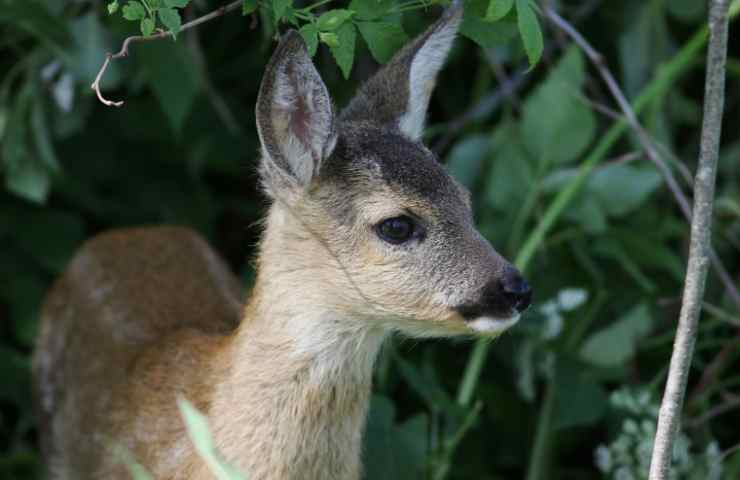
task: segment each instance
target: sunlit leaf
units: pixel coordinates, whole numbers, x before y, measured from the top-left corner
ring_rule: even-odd
[[[507,15],[512,9],[514,4],[514,0],[490,0],[484,19],[485,21],[492,22],[499,20]]]
[[[460,27],[460,33],[485,48],[492,48],[502,45],[516,37],[517,31],[517,25],[507,17],[493,23],[484,20],[488,6],[487,0],[466,0],[463,21]]]
[[[322,14],[319,18],[317,22],[318,29],[321,31],[332,31],[336,30],[340,27],[354,15],[354,11],[343,9],[333,9]]]
[[[189,402],[184,397],[178,397],[178,405],[180,412],[187,427],[188,433],[198,453],[207,464],[210,470],[218,480],[247,480],[236,469],[225,461],[215,447],[211,435],[206,417],[202,414]]]
[[[635,354],[638,342],[652,329],[652,319],[648,307],[644,304],[639,304],[612,324],[592,334],[585,342],[580,352],[581,358],[592,364],[604,367],[621,366]]]
[[[164,5],[169,8],[183,8],[187,6],[190,2],[190,0],[163,0]]]
[[[346,23],[337,30],[338,46],[329,47],[337,63],[340,68],[345,79],[349,78],[354,60],[356,41],[356,30],[354,24],[350,23]]]
[[[181,18],[179,13],[175,9],[169,8],[163,8],[158,10],[158,14],[161,21],[164,26],[176,37],[180,30],[181,26]]]
[[[408,40],[408,37],[404,31],[400,23],[394,22],[362,22],[357,22],[357,26],[371,53],[378,63],[385,63],[390,60],[394,53],[400,49]]]
[[[534,67],[540,60],[544,47],[542,32],[535,13],[530,4],[530,0],[516,0],[517,14],[517,21],[519,30],[526,54],[529,60],[530,67]]]
[[[257,10],[258,4],[257,0],[243,0],[242,7],[242,15],[247,15],[252,13]]]
[[[306,45],[309,54],[312,58],[315,54],[318,46],[318,27],[313,23],[306,23],[299,31]]]
[[[545,80],[529,96],[524,103],[522,125],[523,143],[539,162],[551,165],[575,161],[592,142],[596,132],[596,120],[590,107],[581,100],[580,90],[584,80],[584,59],[578,47],[570,47]]]
[[[136,1],[129,1],[122,9],[122,13],[124,18],[131,21],[138,21],[143,19],[146,17],[147,13],[144,7],[140,2]]]

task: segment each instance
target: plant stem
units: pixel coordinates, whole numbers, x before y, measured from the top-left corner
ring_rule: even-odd
[[[330,2],[334,0],[322,0],[314,4],[308,6],[300,10],[307,12],[309,12],[314,9],[325,4]]]
[[[706,278],[710,263],[711,230],[715,183],[724,104],[725,75],[728,29],[728,0],[714,0],[710,2],[709,19],[710,38],[707,56],[704,111],[699,162],[694,185],[694,213],[692,222],[689,257],[681,310],[663,399],[661,404],[649,476],[649,480],[663,480],[669,477],[673,446],[679,427],[684,396],[695,343]]]
[[[555,377],[558,371],[553,371],[552,376],[547,384],[544,400],[539,414],[534,446],[530,459],[526,480],[539,480],[542,478],[546,478],[543,474],[547,459],[552,416],[554,408],[556,391],[555,382]]]

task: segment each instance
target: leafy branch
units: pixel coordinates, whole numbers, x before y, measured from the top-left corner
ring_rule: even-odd
[[[159,32],[155,34],[150,34],[154,29],[153,24],[150,32],[140,36],[132,36],[125,39],[119,52],[114,54],[108,53],[103,64],[91,86],[98,98],[105,106],[121,107],[125,102],[108,100],[101,94],[100,83],[104,74],[112,61],[129,56],[129,48],[132,43],[148,41],[171,37],[176,38],[177,33],[184,31],[219,17],[238,8],[243,4],[243,0],[236,0],[209,13],[180,26],[179,14],[177,14],[177,20],[170,24],[170,30]],[[140,20],[142,24],[141,28],[143,32],[148,31],[149,26],[144,27],[143,23],[146,19],[154,22],[153,16],[161,12],[165,7],[152,10],[148,3],[153,3],[153,0],[145,0],[144,4],[137,2],[129,2],[123,9],[124,18]],[[171,5],[178,4],[187,4],[188,0],[162,0]],[[108,6],[109,12],[114,13],[118,10],[118,2],[113,2]],[[139,18],[141,12],[138,8],[145,9],[145,18]],[[143,4],[147,6],[151,10],[146,10]],[[176,26],[176,30],[172,30],[172,26]],[[172,14],[165,14],[166,18]],[[139,7],[132,6],[139,5]]]
[[[190,0],[130,0],[123,4],[118,0],[108,3],[108,14],[121,13],[124,19],[138,23],[142,34],[126,38],[120,52],[108,55],[91,87],[104,105],[120,107],[124,102],[107,100],[101,93],[100,82],[111,61],[128,56],[130,43],[176,37],[181,32],[223,15],[240,7],[243,15],[253,14],[259,8],[273,21],[274,27],[285,24],[297,29],[302,36],[312,57],[321,42],[328,47],[344,77],[349,78],[354,61],[358,34],[364,39],[376,61],[385,64],[409,39],[401,23],[400,14],[426,8],[438,4],[445,4],[447,0],[410,0],[399,2],[391,0],[351,0],[347,8],[335,8],[320,12],[315,11],[334,0],[321,0],[301,8],[294,7],[292,0],[237,0],[190,22],[182,24],[179,10],[189,5]],[[506,32],[515,23],[531,70],[539,61],[543,53],[543,37],[537,17],[538,8],[532,0],[490,0],[487,10],[467,12],[460,32],[487,49],[509,36],[495,33],[497,27]]]

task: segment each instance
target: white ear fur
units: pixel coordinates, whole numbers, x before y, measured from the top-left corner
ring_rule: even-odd
[[[299,33],[291,31],[283,38],[267,68],[262,84],[257,105],[257,125],[263,152],[263,172],[273,175],[277,174],[305,186],[317,175],[322,162],[332,151],[336,142],[333,106],[327,89],[311,61]]]
[[[407,109],[399,120],[399,128],[405,135],[417,141],[423,133],[426,114],[432,92],[434,88],[437,74],[442,67],[452,46],[462,19],[462,7],[454,5],[445,12],[442,19],[437,23],[414,55],[411,63],[408,81],[409,91]]]

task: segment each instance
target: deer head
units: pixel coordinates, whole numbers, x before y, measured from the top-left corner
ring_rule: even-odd
[[[260,260],[263,275],[279,275],[288,272],[305,280],[293,282],[296,297],[307,296],[329,310],[341,312],[352,326],[396,330],[415,336],[445,336],[470,333],[498,334],[515,323],[530,302],[531,288],[514,267],[493,249],[475,228],[468,191],[448,174],[435,156],[420,140],[435,79],[451,48],[462,17],[462,6],[452,5],[434,25],[408,45],[362,86],[352,102],[337,116],[329,92],[312,63],[300,35],[292,30],[283,37],[269,64],[261,86],[256,112],[262,151],[260,170],[263,186],[273,204]]]

